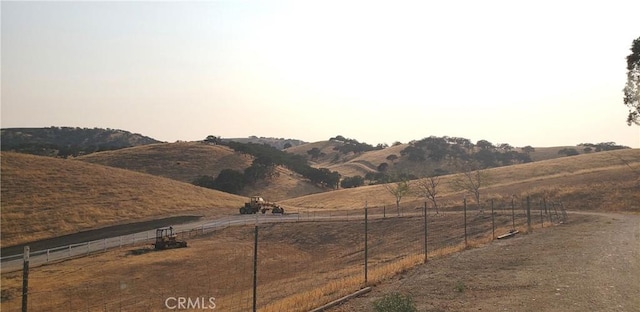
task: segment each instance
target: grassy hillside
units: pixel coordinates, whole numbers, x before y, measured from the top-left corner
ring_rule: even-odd
[[[234,214],[246,199],[242,197],[198,187],[178,181],[121,169],[98,165],[76,160],[68,160],[7,152],[2,152],[1,157],[1,213],[2,247],[39,239],[47,238],[110,225],[190,214],[213,215]]]
[[[390,171],[398,173],[409,173],[419,176],[423,176],[430,175],[436,168],[447,170],[452,173],[455,169],[450,167],[444,162],[435,162],[428,160],[421,162],[416,162],[410,161],[401,156],[400,152],[409,146],[408,144],[401,144],[383,149],[356,154],[351,153],[345,155],[333,149],[344,143],[333,141],[322,141],[302,145],[290,148],[285,151],[301,155],[309,156],[307,151],[317,147],[323,154],[323,155],[311,161],[312,165],[319,168],[322,167],[338,172],[343,176],[353,176],[358,175],[363,176],[369,172],[376,172],[379,165],[383,163],[388,163]],[[584,154],[583,147],[575,146],[562,146],[560,147],[541,147],[530,153],[531,160],[536,161],[547,160],[566,157],[558,152],[563,149],[576,149],[579,153]],[[391,155],[396,155],[398,159],[391,161],[386,158]],[[518,147],[516,151],[521,151]]]
[[[199,175],[206,175],[215,177],[224,169],[233,169],[241,172],[252,164],[253,156],[236,152],[228,147],[220,145],[213,145],[196,142],[182,142],[180,143],[163,143],[105,152],[96,153],[77,158],[79,160],[151,174],[168,178],[188,183],[192,183]],[[246,187],[239,193],[244,196],[261,195],[273,201],[321,192],[322,189],[307,182],[300,175],[296,174],[285,168],[278,167],[276,176]]]
[[[241,143],[249,143],[266,144],[281,150],[285,148],[285,146],[298,146],[307,143],[300,140],[294,139],[290,139],[267,137],[260,137],[252,136],[247,138],[223,138],[222,141],[233,141]]]
[[[490,178],[487,186],[482,188],[481,192],[484,199],[503,196],[523,196],[543,193],[571,203],[571,209],[588,209],[621,210],[640,212],[640,148],[579,155],[485,170]],[[315,210],[336,209],[361,209],[367,201],[369,206],[395,206],[395,199],[381,184],[350,189],[346,189],[294,198],[280,203],[289,207],[289,211],[294,208]],[[464,192],[453,190],[450,184],[456,175],[441,176],[440,189],[441,203],[449,206],[461,204]],[[413,193],[402,200],[401,204],[408,206],[420,206],[425,199],[418,192],[417,181],[412,181],[411,186]]]
[[[193,186],[189,184],[156,176],[71,159],[67,160],[7,152],[1,153],[1,222],[3,247],[33,240],[52,237],[105,226],[189,214],[218,215],[235,214],[245,200],[245,196],[238,196]],[[490,178],[488,184],[480,190],[484,199],[513,195],[520,196],[543,194],[565,201],[570,209],[615,210],[640,212],[640,148],[574,156],[486,170]],[[252,189],[247,189],[247,194],[259,194],[286,207],[288,212],[335,209],[361,209],[366,201],[369,206],[394,206],[394,197],[381,185],[377,185],[319,193],[320,191],[303,182],[294,174],[279,167],[277,176]],[[464,193],[451,188],[450,183],[455,175],[443,176],[440,186],[441,204],[450,207],[461,203]],[[406,196],[401,203],[404,207],[420,206],[424,200],[417,191],[417,181],[411,181],[413,194]]]
[[[118,150],[95,153],[76,158],[83,161],[145,173],[177,180],[183,182],[190,183],[200,175],[207,175],[215,177],[224,169],[243,170],[250,165],[253,159],[249,156],[240,154],[225,146],[191,142],[183,142],[179,143],[164,143],[141,146]]]
[[[148,144],[159,143],[160,141],[138,134],[128,132],[123,130],[111,129],[67,127],[50,127],[46,128],[10,128],[2,129],[0,133],[2,144],[2,151],[10,151],[26,153],[45,156],[64,157],[81,155],[103,150],[112,150],[129,147]]]

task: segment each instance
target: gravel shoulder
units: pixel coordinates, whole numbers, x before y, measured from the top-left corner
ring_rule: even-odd
[[[373,291],[330,310],[334,312],[351,311],[371,311],[375,300],[389,293],[398,292],[412,295],[419,311],[640,311],[640,216],[623,214],[574,212],[569,214],[569,223],[542,229],[538,228],[529,234],[520,234],[511,239],[494,241],[489,245],[433,260],[374,287]]]

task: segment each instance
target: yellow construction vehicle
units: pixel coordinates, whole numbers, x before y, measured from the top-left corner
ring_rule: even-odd
[[[157,250],[161,250],[173,248],[178,248],[187,247],[187,242],[185,241],[177,240],[176,234],[174,234],[172,227],[167,227],[161,228],[156,229],[156,240],[153,247]]]
[[[284,209],[277,204],[272,202],[265,201],[262,197],[258,196],[251,196],[249,202],[245,203],[243,207],[240,208],[240,214],[254,214],[260,212],[264,214],[268,211],[271,210],[272,213],[277,213],[284,214]]]

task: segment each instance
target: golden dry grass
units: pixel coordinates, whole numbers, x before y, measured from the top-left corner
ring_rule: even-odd
[[[114,311],[120,310],[135,311],[162,310],[164,299],[171,296],[205,297],[216,296],[216,306],[225,311],[247,311],[251,306],[253,226],[229,228],[196,238],[187,238],[190,248],[131,255],[131,251],[140,250],[143,246],[121,249],[70,260],[32,269],[30,275],[30,307],[36,310],[59,311],[65,310]],[[363,221],[341,222],[305,222],[290,224],[261,225],[259,232],[258,303],[261,311],[307,311],[368,285],[374,285],[424,262],[421,238],[422,217],[371,220],[369,230],[370,238],[368,284],[363,283]],[[442,257],[465,249],[460,226],[461,214],[434,217],[430,223],[431,229],[429,259]],[[19,307],[21,278],[20,272],[2,274],[3,310],[15,310]],[[480,246],[491,241],[490,219],[480,219],[483,230],[470,235],[468,243],[469,248]],[[518,229],[523,230],[520,216]],[[507,220],[502,216],[500,224]]]
[[[79,231],[88,228],[195,212],[211,215],[235,214],[245,198],[196,187],[169,179],[73,160],[65,160],[2,152],[2,245]],[[122,249],[67,261],[31,270],[34,306],[41,310],[116,310],[123,305],[133,312],[162,309],[162,299],[170,295],[217,296],[219,306],[241,311],[250,307],[252,227],[235,227],[204,237],[189,239],[190,248],[132,256]],[[361,255],[362,221],[345,222],[281,224],[261,226],[259,287],[261,306],[265,311],[304,310],[320,305],[363,286]],[[564,201],[569,209],[640,211],[640,150],[633,149],[582,155],[487,170],[491,178],[490,184],[482,189],[483,197],[507,200],[513,195],[547,196]],[[375,284],[422,262],[420,239],[416,235],[420,219],[403,218],[386,225],[385,221],[372,222],[370,241],[383,244],[372,250],[369,282]],[[394,206],[394,198],[381,186],[368,186],[294,198],[282,202],[289,211],[363,209],[365,201],[369,207]],[[441,236],[429,238],[442,243],[430,248],[429,257],[440,257],[466,248],[460,240],[459,214],[447,214],[434,219],[432,231]],[[18,306],[19,272],[2,275],[3,304],[3,309]],[[453,176],[444,176],[442,180],[442,201],[449,206],[460,203],[463,193],[454,191],[448,186]],[[491,234],[475,224],[467,246],[477,247],[490,242]],[[403,199],[403,206],[421,206],[422,199],[415,194]],[[511,225],[504,217],[498,224],[497,233],[506,232]],[[520,221],[516,228],[523,232],[527,230]],[[488,221],[478,216],[472,222]]]
[[[160,176],[188,183],[192,183],[198,176],[205,175],[216,177],[224,169],[230,169],[242,172],[252,164],[253,156],[236,152],[228,147],[220,145],[214,145],[197,142],[179,142],[177,143],[163,143],[140,146],[112,151],[99,152],[80,157],[79,160]],[[325,190],[308,182],[299,175],[283,167],[276,167],[276,176],[245,187],[240,193],[244,196],[263,195],[266,199],[273,201],[321,192]]]
[[[100,152],[78,157],[78,160],[150,174],[189,183],[201,175],[217,176],[222,169],[231,169],[241,171],[250,166],[253,160],[251,156],[238,153],[225,146],[208,144],[196,142],[178,142],[176,143],[162,143],[146,145],[110,151]]]
[[[118,224],[189,214],[217,216],[235,213],[245,200],[243,197],[198,187],[173,180],[126,170],[98,165],[76,160],[67,160],[5,152],[1,154],[1,207],[2,247],[67,234],[89,229]]]
[[[486,170],[489,180],[486,186],[481,189],[481,193],[487,198],[498,196],[536,194],[547,193],[575,203],[574,208],[581,209],[594,209],[640,211],[640,190],[638,186],[640,182],[640,148],[588,154],[571,157],[566,157],[530,163],[490,169]],[[355,209],[364,207],[365,201],[369,207],[395,206],[395,199],[381,184],[350,189],[345,189],[329,192],[304,196],[280,202],[286,207],[315,210],[338,209]],[[465,193],[451,188],[451,182],[457,175],[441,176],[439,192],[443,203],[450,205],[460,205]],[[403,205],[420,205],[425,199],[417,192],[416,181],[411,181],[413,193],[402,200]]]

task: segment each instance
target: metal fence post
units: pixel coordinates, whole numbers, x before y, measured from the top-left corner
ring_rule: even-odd
[[[495,200],[491,199],[491,207],[492,225],[492,239],[495,239],[495,223],[494,206],[494,201]]]
[[[540,212],[541,224],[541,228],[544,228],[544,223],[543,208],[542,203],[540,203]]]
[[[257,264],[258,258],[258,226],[256,223],[255,227],[254,240],[254,247],[253,268],[253,312],[257,312],[257,272],[258,262]]]
[[[515,229],[515,202],[514,197],[516,196],[512,196],[511,206],[512,210],[512,229]]]
[[[364,248],[364,256],[365,260],[364,267],[364,280],[365,286],[367,285],[368,281],[368,208],[366,202],[365,204],[365,234],[364,241],[365,245]]]
[[[526,209],[527,213],[527,232],[531,232],[532,230],[531,223],[531,219],[530,202],[530,198],[531,197],[527,196],[526,201],[526,205],[527,205]]]
[[[22,312],[26,312],[27,310],[28,298],[28,285],[29,265],[30,247],[25,245],[24,250],[23,257],[23,274],[22,297]]]

